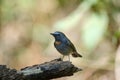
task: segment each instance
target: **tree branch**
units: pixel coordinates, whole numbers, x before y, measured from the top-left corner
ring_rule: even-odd
[[[48,80],[58,78],[67,76],[71,76],[76,72],[80,71],[82,70],[76,67],[72,64],[70,63],[72,62],[66,61],[61,61],[61,59],[56,59],[49,62],[46,62],[42,64],[35,65],[26,67],[22,69],[19,71],[18,71],[14,69],[10,69],[6,68],[6,67],[5,65],[1,65],[0,68],[0,80]]]

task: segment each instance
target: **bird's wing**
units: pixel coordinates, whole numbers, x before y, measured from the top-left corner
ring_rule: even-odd
[[[76,53],[76,49],[72,42],[69,40],[67,42],[68,46],[70,46],[73,52],[74,50]]]

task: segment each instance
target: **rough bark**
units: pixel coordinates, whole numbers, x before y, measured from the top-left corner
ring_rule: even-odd
[[[30,66],[23,68],[22,69],[18,71],[14,69],[10,69],[5,66],[7,65],[0,65],[0,80],[48,80],[58,78],[67,76],[71,76],[76,72],[80,71],[82,70],[74,66],[71,62],[67,61],[61,61],[61,59],[56,59],[49,62],[46,62],[42,64],[38,64],[36,65]]]

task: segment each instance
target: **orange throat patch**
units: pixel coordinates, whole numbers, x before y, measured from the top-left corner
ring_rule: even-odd
[[[57,45],[60,45],[62,43],[59,41],[55,41],[56,46]]]

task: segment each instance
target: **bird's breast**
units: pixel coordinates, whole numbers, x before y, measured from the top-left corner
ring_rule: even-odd
[[[56,45],[60,45],[61,43],[61,41],[55,41],[54,45],[55,44]]]
[[[55,41],[54,44],[55,48],[62,54],[64,55],[68,55],[72,50],[67,44],[60,41]]]

